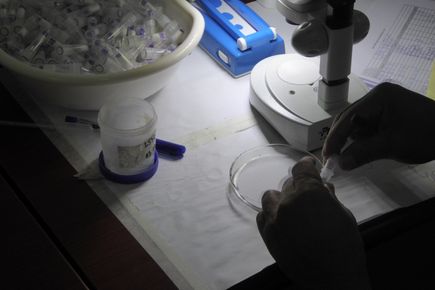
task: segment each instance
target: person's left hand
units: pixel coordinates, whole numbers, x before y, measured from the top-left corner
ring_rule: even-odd
[[[261,235],[269,251],[285,274],[298,286],[302,289],[370,289],[365,260],[365,254],[362,241],[355,218],[337,199],[332,185],[325,185],[321,179],[313,158],[304,156],[292,169],[292,177],[284,185],[281,191],[267,191],[262,198],[262,205],[263,211],[257,215],[257,224]]]

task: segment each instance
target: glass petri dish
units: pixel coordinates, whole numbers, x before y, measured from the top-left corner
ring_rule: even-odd
[[[316,156],[309,152],[297,149],[287,144],[269,144],[252,148],[242,153],[235,159],[230,168],[230,182],[233,193],[245,204],[252,209],[258,212],[262,211],[261,204],[261,199],[264,192],[268,190],[281,190],[284,183],[291,175],[291,169],[301,158],[307,155],[313,157],[316,161],[319,171],[321,167],[321,162]]]

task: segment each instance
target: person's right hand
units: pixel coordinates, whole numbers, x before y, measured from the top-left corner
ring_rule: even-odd
[[[341,168],[349,170],[378,159],[392,159],[402,162],[416,164],[424,163],[435,159],[435,102],[426,97],[397,85],[389,83],[383,83],[374,88],[365,96],[345,109],[342,113],[337,116],[330,130],[324,145],[322,154],[325,160],[333,154],[339,154],[338,162]],[[343,148],[350,137],[353,142],[348,146]]]

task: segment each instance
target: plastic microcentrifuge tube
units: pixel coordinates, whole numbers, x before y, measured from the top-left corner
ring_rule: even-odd
[[[151,34],[155,33],[157,30],[156,25],[156,21],[153,19],[151,18],[147,20],[144,24],[148,29],[148,33]]]
[[[85,52],[89,49],[87,45],[83,44],[73,44],[69,45],[60,45],[56,46],[55,51],[57,55],[62,55],[69,56],[75,54],[76,54],[79,52]]]
[[[48,35],[46,31],[43,31],[43,32],[39,34],[34,38],[30,44],[21,51],[21,55],[24,59],[29,60],[31,60],[38,52],[39,47],[42,45]]]
[[[329,182],[332,177],[334,176],[336,168],[338,167],[338,155],[332,155],[327,159],[325,164],[322,168],[320,172],[320,176],[324,182]]]
[[[89,27],[93,27],[97,25],[99,22],[97,17],[93,16],[89,16],[88,18],[87,16],[87,24]]]
[[[168,52],[164,49],[156,48],[150,48],[146,47],[137,57],[139,62],[153,62],[159,58],[167,53]]]
[[[125,35],[125,31],[127,31],[128,26],[137,21],[138,17],[132,12],[129,13],[122,17],[121,23],[114,28],[106,35],[106,39],[110,41],[110,40],[115,38],[120,34],[121,34]]]
[[[89,27],[84,33],[85,38],[91,41],[97,38],[100,33],[100,31],[98,27],[94,26],[95,27]]]

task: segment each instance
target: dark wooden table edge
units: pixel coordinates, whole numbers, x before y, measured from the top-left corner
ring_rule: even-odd
[[[20,129],[9,127],[2,127],[2,141],[0,145],[0,173],[15,193],[21,202],[31,214],[67,261],[90,289],[176,289],[175,285],[157,264],[85,182],[76,180],[73,176],[76,172],[57,149],[39,129]],[[0,89],[0,110],[2,114],[1,120],[25,122],[33,122],[14,100],[3,84]]]

